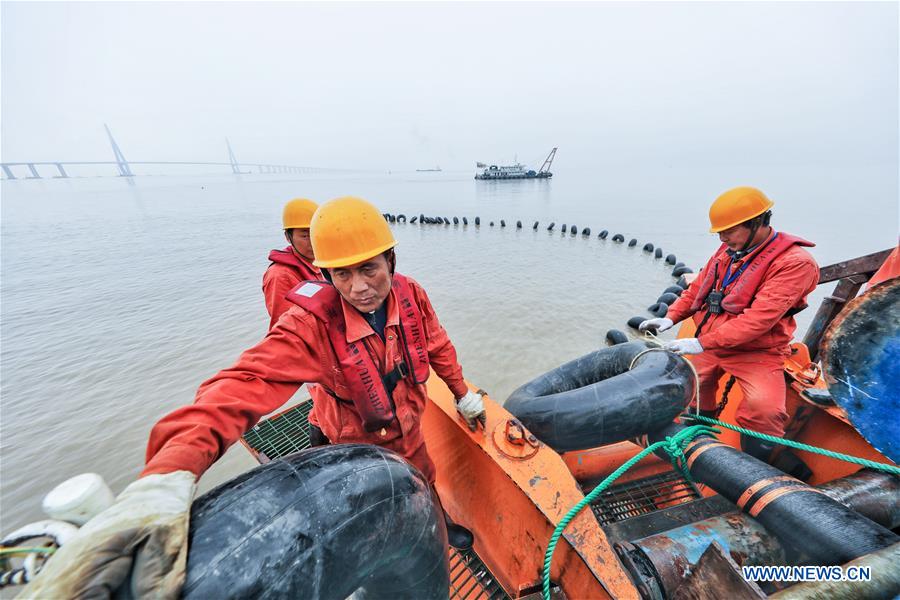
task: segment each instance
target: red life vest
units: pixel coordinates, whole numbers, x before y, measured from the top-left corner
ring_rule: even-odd
[[[751,256],[747,257],[741,272],[734,283],[726,287],[721,305],[724,310],[732,314],[740,314],[750,305],[754,298],[757,290],[761,284],[770,265],[774,259],[795,245],[811,247],[816,245],[799,237],[779,232],[761,245]],[[720,286],[725,273],[718,273],[717,266],[728,248],[723,243],[704,268],[699,290],[691,307],[692,313],[700,310],[706,302],[707,297],[716,285]],[[791,312],[795,314],[807,306],[801,301],[797,306],[791,308]]]
[[[302,281],[309,280],[317,280],[321,278],[321,273],[314,267],[304,260],[298,257],[290,246],[282,250],[272,250],[267,258],[272,262],[293,267],[300,273]]]
[[[396,420],[391,392],[398,381],[406,378],[410,385],[426,383],[429,373],[429,362],[422,315],[413,298],[409,282],[404,276],[394,273],[392,284],[392,290],[398,303],[400,318],[400,334],[401,350],[406,359],[387,374],[382,375],[363,341],[348,342],[340,295],[333,285],[324,281],[303,281],[288,294],[287,298],[312,314],[325,324],[333,351],[338,359],[343,377],[350,392],[350,398],[363,422],[365,430],[370,432],[393,426],[400,427]]]

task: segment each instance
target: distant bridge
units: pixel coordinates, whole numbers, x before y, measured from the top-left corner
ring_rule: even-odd
[[[50,178],[70,178],[66,167],[76,166],[103,165],[115,166],[119,177],[135,177],[131,167],[139,165],[169,165],[230,167],[233,174],[248,174],[254,172],[262,174],[287,173],[313,173],[336,172],[344,170],[269,163],[238,163],[229,141],[225,138],[230,162],[154,161],[128,161],[120,149],[108,127],[104,125],[115,157],[115,161],[48,161],[4,162],[0,165],[7,179],[44,179],[38,167],[51,167],[56,169],[51,172]],[[18,177],[14,169],[20,173]]]

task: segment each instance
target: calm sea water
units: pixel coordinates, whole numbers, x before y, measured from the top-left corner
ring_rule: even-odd
[[[897,236],[897,167],[848,171],[752,168],[710,172],[661,169],[655,171],[576,173],[559,170],[552,181],[475,182],[471,173],[403,173],[362,175],[137,177],[132,183],[118,178],[2,181],[2,374],[0,481],[4,532],[41,516],[39,499],[57,483],[82,471],[99,472],[117,493],[140,472],[148,430],[165,413],[192,400],[195,388],[263,336],[268,322],[260,287],[268,249],[285,246],[279,229],[282,202],[297,195],[322,200],[353,193],[371,200],[385,212],[469,218],[470,226],[396,225],[398,269],[423,283],[457,348],[466,377],[502,402],[520,383],[602,345],[605,331],[641,314],[672,281],[669,267],[640,250],[649,241],[697,269],[718,244],[706,230],[706,210],[715,195],[731,186],[753,182],[776,199],[775,225],[820,243],[812,252],[822,265],[892,246]],[[203,490],[255,464],[238,444],[202,479]],[[601,228],[640,240],[636,248],[596,239]],[[559,233],[561,224],[592,228],[591,239]],[[544,230],[550,220],[557,222],[554,233]],[[801,332],[813,310],[801,316]],[[481,227],[470,224],[477,214]]]

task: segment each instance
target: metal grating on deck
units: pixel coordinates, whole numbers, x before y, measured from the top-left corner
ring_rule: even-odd
[[[601,526],[642,515],[651,513],[658,510],[701,498],[701,495],[695,486],[686,480],[679,472],[671,471],[646,478],[611,486],[590,504]]]
[[[509,600],[509,596],[497,582],[495,578],[473,550],[462,551],[449,548],[450,582],[450,600]]]
[[[257,458],[263,463],[308,448],[310,444],[309,439],[309,431],[308,416],[313,404],[311,400],[307,400],[286,411],[259,423],[246,433],[243,438],[252,451],[258,454]]]

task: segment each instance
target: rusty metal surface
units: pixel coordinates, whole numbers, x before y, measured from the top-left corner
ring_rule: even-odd
[[[740,566],[786,564],[785,552],[778,540],[756,521],[738,512],[732,512],[632,542],[634,546],[644,553],[657,572],[663,587],[670,598],[684,582],[686,576],[698,563],[712,541],[716,543]]]
[[[888,249],[853,259],[832,264],[820,268],[820,273],[819,284],[830,282],[839,279],[850,276],[864,274],[870,275],[878,270],[887,257],[891,254],[893,248]]]
[[[831,324],[822,341],[822,360],[825,380],[834,401],[843,409],[854,426],[875,448],[894,462],[900,462],[900,362],[900,277],[879,284],[849,303],[846,308]]]
[[[723,599],[734,600],[759,600],[768,597],[756,584],[745,580],[742,575],[739,567],[717,543],[713,542],[704,553],[688,580],[677,590],[674,596],[675,600],[719,600]]]

